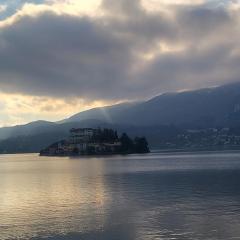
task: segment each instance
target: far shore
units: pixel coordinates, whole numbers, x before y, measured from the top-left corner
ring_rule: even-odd
[[[156,153],[163,154],[185,154],[185,153],[189,154],[193,153],[197,154],[197,153],[201,154],[206,153],[212,154],[210,153],[240,153],[240,149],[228,148],[230,149],[209,149],[205,148],[187,149],[189,148],[181,149],[162,149],[152,148],[154,149],[150,149],[150,153],[145,153],[148,154],[152,154]],[[105,157],[116,156],[116,155],[120,156],[134,155],[134,153],[132,154],[124,154],[118,153],[120,154],[115,154],[95,155],[91,155],[67,156],[61,155],[63,156],[45,156],[48,157],[80,157],[78,158],[85,157]],[[34,154],[39,155],[39,152],[17,152],[13,153],[0,153],[0,155],[9,155],[28,154]]]
[[[173,149],[161,149],[153,148],[155,149],[151,149],[151,153],[158,153],[162,154],[175,153],[213,153],[217,152],[221,153],[225,153],[230,152],[228,153],[236,152],[240,152],[240,148],[236,149],[232,148],[225,148],[227,149],[220,148],[216,148],[212,149],[208,148],[197,148],[191,149],[187,148]]]

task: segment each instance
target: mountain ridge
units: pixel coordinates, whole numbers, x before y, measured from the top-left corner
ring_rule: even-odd
[[[86,113],[91,115],[95,111],[95,115],[94,119],[102,120],[108,122],[119,124],[131,124],[139,126],[146,126],[171,124],[186,127],[208,127],[237,124],[240,119],[240,117],[238,113],[240,109],[240,83],[238,82],[217,87],[198,89],[199,90],[186,91],[178,93],[167,93],[156,96],[146,101],[137,103],[128,106],[123,109],[119,110],[117,105],[104,109],[111,121],[104,116],[101,108],[78,113],[77,116],[78,120],[86,120]],[[97,110],[98,116],[96,113]]]
[[[16,145],[22,146],[25,140],[25,148],[27,148],[27,142],[39,144],[43,149],[43,145],[48,143],[53,140],[60,140],[66,136],[70,128],[75,127],[107,127],[120,129],[120,132],[126,131],[135,134],[148,136],[150,143],[157,142],[163,135],[169,135],[181,132],[181,129],[193,129],[240,126],[240,82],[238,82],[217,87],[200,89],[196,90],[173,93],[167,93],[156,96],[146,101],[138,102],[130,102],[92,109],[75,114],[70,117],[57,122],[50,122],[41,120],[22,125],[11,127],[0,128],[0,148],[7,145],[6,141],[9,139]],[[35,147],[30,151],[40,149]],[[35,141],[29,141],[32,137]],[[40,142],[36,136],[39,136]],[[2,142],[5,141],[5,145]]]

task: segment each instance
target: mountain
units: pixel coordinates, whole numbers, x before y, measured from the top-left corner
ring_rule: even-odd
[[[226,126],[239,124],[240,118],[240,83],[236,83],[217,87],[197,90],[177,93],[167,93],[153,98],[147,101],[138,103],[117,105],[103,108],[97,108],[82,112],[79,113],[65,120],[65,122],[93,119],[101,120],[107,122],[121,125],[146,126],[169,125],[174,125],[187,128]]]
[[[23,125],[19,125],[11,127],[6,127],[0,128],[0,140],[5,139],[12,137],[15,137],[25,135],[32,135],[40,133],[44,131],[48,132],[51,128],[51,127],[55,125],[55,123],[44,121],[40,121],[42,120],[33,122]]]
[[[21,136],[31,136],[45,133],[49,133],[62,132],[65,134],[69,132],[69,128],[70,129],[77,126],[90,127],[100,126],[104,126],[105,122],[103,122],[99,120],[91,119],[87,119],[89,120],[84,120],[76,122],[72,122],[60,123],[62,124],[57,123],[42,121],[38,121],[29,123],[25,125],[20,125],[12,127],[8,127],[0,128],[0,140],[2,140],[10,138],[15,138]]]
[[[160,95],[148,101],[138,105],[130,110],[126,111],[123,116],[118,117],[120,122],[130,122],[133,118],[135,125],[144,125],[149,126],[163,124],[170,124],[187,128],[193,128],[202,127],[204,128],[220,126],[230,126],[239,124],[240,118],[240,83],[233,84],[212,88],[186,92]]]
[[[133,108],[139,104],[141,103],[139,102],[125,102],[127,103],[123,103],[110,106],[95,108],[78,113],[70,117],[59,122],[60,123],[71,122],[75,122],[79,121],[92,119],[99,120],[110,123],[118,122],[117,121],[118,116],[123,116],[126,111]]]
[[[185,129],[216,128],[231,127],[236,129],[240,129],[240,83],[234,83],[218,87],[175,93],[168,93],[157,96],[147,101],[142,102],[126,103],[83,111],[68,118],[58,122],[37,121],[28,124],[11,127],[0,128],[0,152],[28,152],[37,151],[54,142],[66,138],[70,129],[74,127],[104,127],[117,129],[120,133],[125,131],[131,136],[146,136],[151,146],[158,146],[160,141],[167,141],[181,132]]]
[[[0,153],[38,152],[52,143],[63,139],[67,138],[69,134],[69,130],[72,128],[81,127],[85,128],[86,127],[109,127],[106,123],[96,120],[91,120],[83,121],[85,120],[77,122],[71,122],[59,124],[55,123],[43,122],[33,122],[25,125],[0,129],[0,134],[2,133],[0,141]]]

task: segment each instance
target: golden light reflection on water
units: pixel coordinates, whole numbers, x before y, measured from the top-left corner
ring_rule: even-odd
[[[26,238],[29,232],[37,234],[43,231],[43,227],[47,221],[51,221],[53,225],[48,227],[48,233],[63,233],[87,227],[90,228],[101,228],[104,224],[104,210],[106,203],[110,200],[105,188],[102,171],[103,171],[102,161],[92,159],[91,162],[66,159],[42,159],[34,163],[22,162],[23,159],[27,160],[30,156],[22,156],[22,158],[12,162],[12,164],[1,162],[0,179],[1,177],[0,188],[4,190],[0,194],[0,209],[1,217],[4,221],[0,220],[1,237],[4,239],[14,237],[14,232],[21,236]],[[95,219],[89,218],[89,212],[93,213]],[[48,169],[45,168],[46,161],[48,161]],[[8,229],[11,225],[12,231],[9,233]]]

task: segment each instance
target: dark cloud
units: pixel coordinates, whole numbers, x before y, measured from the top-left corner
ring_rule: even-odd
[[[37,18],[24,18],[19,22],[5,29],[0,35],[4,46],[0,50],[2,60],[0,64],[1,78],[1,87],[6,91],[23,91],[31,94],[48,95],[74,95],[94,97],[100,97],[102,93],[101,89],[105,86],[110,90],[114,88],[116,80],[121,76],[125,78],[123,68],[127,68],[129,56],[126,46],[116,38],[100,24],[93,22],[88,18],[80,18],[65,16],[58,16],[50,14],[44,14]]]
[[[227,8],[208,8],[204,5],[200,6],[173,7],[170,15],[166,13],[151,13],[146,11],[137,0],[132,1],[124,0],[104,0],[103,5],[106,14],[102,17],[85,17],[66,15],[58,15],[50,11],[39,14],[33,17],[24,15],[13,24],[2,28],[0,34],[0,90],[7,92],[17,92],[38,96],[69,97],[79,97],[90,100],[101,99],[129,99],[147,97],[161,92],[210,86],[238,80],[240,74],[239,63],[240,58],[239,35],[239,22],[238,15]]]

